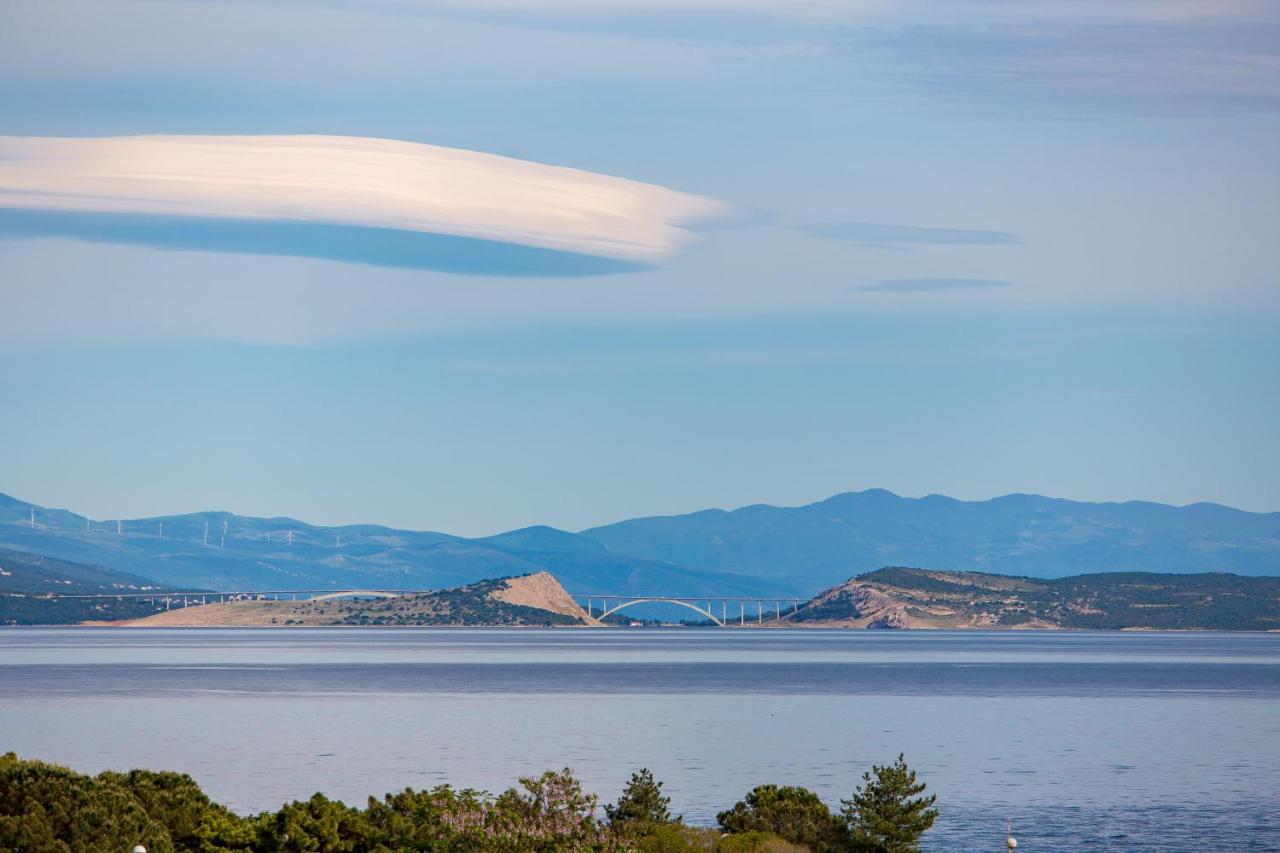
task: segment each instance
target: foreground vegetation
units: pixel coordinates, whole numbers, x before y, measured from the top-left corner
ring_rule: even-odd
[[[520,780],[520,786],[496,796],[447,786],[389,794],[358,809],[316,794],[310,800],[292,802],[277,811],[244,818],[211,801],[188,775],[143,770],[90,776],[9,753],[0,757],[0,850],[27,853],[117,853],[142,843],[150,853],[556,853],[599,851],[746,853],[910,853],[935,820],[934,800],[903,761],[870,770],[839,812],[834,813],[813,793],[800,787],[761,785],[718,817],[718,828],[693,828],[671,814],[661,784],[645,769],[634,774],[616,803],[600,808],[567,769]]]

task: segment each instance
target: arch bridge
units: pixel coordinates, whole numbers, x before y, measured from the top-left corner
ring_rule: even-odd
[[[645,604],[670,604],[694,611],[719,627],[730,627],[735,623],[741,627],[751,624],[762,624],[766,621],[779,621],[782,616],[797,610],[802,602],[798,599],[771,597],[680,597],[639,595],[635,596],[602,594],[596,595],[572,594],[572,598],[583,607],[591,617],[600,620],[633,606]]]

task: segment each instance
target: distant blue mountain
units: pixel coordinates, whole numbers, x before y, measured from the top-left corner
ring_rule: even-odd
[[[731,511],[707,510],[686,515],[634,519],[575,533],[540,525],[477,539],[369,525],[322,527],[287,518],[261,518],[211,512],[120,521],[89,520],[71,511],[46,509],[0,494],[0,547],[109,568],[185,588],[258,589],[375,587],[397,589],[453,587],[484,579],[548,570],[575,593],[806,596],[861,573],[892,565],[978,571],[1046,578],[1109,571],[1230,572],[1246,575],[1280,575],[1280,513],[1251,513],[1211,504],[1176,507],[1146,502],[1086,503],[1023,494],[970,503],[938,495],[910,500],[880,489],[843,494],[803,507],[750,506]]]
[[[1245,575],[1280,575],[1280,513],[1252,513],[1207,503],[1178,507],[1148,502],[1088,503],[1018,493],[985,501],[962,501],[939,495],[914,499],[877,489],[842,494],[803,507],[748,506],[733,511],[707,510],[684,515],[633,519],[581,532],[616,553],[715,571],[738,573],[804,589],[824,588],[858,574],[891,565],[979,571],[1047,578],[1097,572],[1142,571],[1175,573],[1230,572]]]
[[[127,572],[179,587],[230,590],[339,588],[432,589],[458,586],[485,579],[549,570],[572,592],[623,594],[770,594],[784,592],[770,581],[729,573],[709,572],[613,553],[594,540],[549,527],[528,528],[481,539],[468,539],[435,532],[406,531],[373,525],[317,526],[286,517],[262,518],[215,512],[123,520],[93,520],[66,510],[47,509],[0,494],[0,547]]]

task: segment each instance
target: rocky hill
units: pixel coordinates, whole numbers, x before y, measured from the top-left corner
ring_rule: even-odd
[[[155,612],[163,606],[140,598],[88,599],[73,596],[112,593],[138,593],[171,589],[153,580],[99,566],[89,565],[18,551],[0,549],[0,625],[68,624],[90,620],[115,620],[135,618]]]
[[[784,624],[861,628],[1036,628],[1217,630],[1280,630],[1280,578],[1253,578],[1227,574],[1106,573],[1047,580],[969,572],[937,571],[895,567],[860,575],[823,592],[780,621]]]
[[[425,594],[407,594],[392,598],[356,598],[298,601],[242,600],[170,610],[126,623],[137,627],[364,626],[576,626],[600,624],[577,605],[554,577],[544,572],[519,577],[490,580]]]

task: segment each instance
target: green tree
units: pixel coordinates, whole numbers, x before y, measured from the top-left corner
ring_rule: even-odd
[[[467,850],[475,842],[474,833],[483,827],[486,805],[479,792],[468,790],[456,791],[446,784],[429,790],[419,791],[408,789],[398,793],[387,795],[380,801],[371,797],[364,816],[370,835],[370,850],[421,853],[451,853],[456,850]]]
[[[141,843],[154,853],[172,853],[174,848],[164,825],[151,817],[143,806],[128,790],[109,779],[93,778],[66,768],[35,761],[20,760],[13,752],[0,756],[0,850],[19,850],[25,853],[114,853]]]
[[[291,802],[269,819],[262,822],[260,838],[256,848],[271,853],[354,853],[365,849],[369,832],[361,812],[338,801],[331,800],[317,792],[309,800]]]
[[[220,808],[207,812],[195,832],[197,843],[192,849],[204,853],[258,853],[263,848],[260,839],[268,836],[271,823],[274,817],[273,813],[265,813],[252,818],[242,818],[227,809]]]
[[[223,806],[213,803],[189,775],[164,771],[132,770],[127,773],[105,772],[97,777],[99,781],[118,786],[130,792],[152,818],[165,826],[178,853],[203,853],[215,851],[242,849],[250,843],[253,834],[243,831],[239,825],[244,821]]]
[[[609,823],[614,829],[635,835],[647,834],[658,826],[674,822],[669,810],[670,798],[662,794],[662,783],[657,781],[649,770],[643,768],[632,775],[616,804],[604,806]]]
[[[873,766],[872,771],[863,775],[864,782],[855,792],[851,800],[842,801],[842,812],[848,831],[851,849],[857,853],[912,853],[919,850],[918,840],[935,823],[938,813],[933,807],[937,795],[922,796],[927,786],[916,780],[916,774],[907,767],[901,753],[893,765]]]
[[[756,787],[730,810],[717,815],[717,821],[724,831],[735,834],[754,832],[772,833],[789,842],[807,845],[817,853],[842,850],[845,844],[845,825],[813,792],[801,787],[766,784]]]

